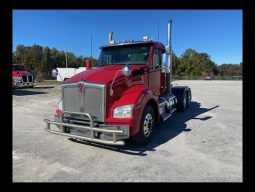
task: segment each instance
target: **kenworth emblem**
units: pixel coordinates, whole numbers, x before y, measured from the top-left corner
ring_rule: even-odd
[[[79,93],[82,93],[82,91],[84,87],[84,83],[85,82],[82,81],[78,82],[78,85],[77,83]]]

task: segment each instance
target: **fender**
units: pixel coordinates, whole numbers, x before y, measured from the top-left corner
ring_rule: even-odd
[[[180,103],[183,95],[185,91],[186,92],[190,91],[190,88],[187,86],[176,86],[172,87],[172,94],[176,96],[177,99],[177,105],[179,105],[178,103]],[[191,98],[191,95],[190,96]]]
[[[188,91],[190,88],[187,86],[176,86],[172,87],[172,94],[174,95],[179,99],[182,95],[184,91]]]
[[[143,111],[148,102],[154,101],[153,102],[157,103],[157,96],[153,95],[153,92],[145,86],[143,85],[135,85],[126,90],[119,99],[114,102],[110,109],[111,113],[111,115],[106,120],[107,123],[122,124],[129,124],[130,126],[130,130],[131,136],[137,133],[138,132]],[[113,118],[112,113],[113,115],[113,110],[117,107],[125,105],[133,104],[132,117],[133,118]]]

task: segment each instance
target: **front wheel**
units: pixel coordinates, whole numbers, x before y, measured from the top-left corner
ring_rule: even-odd
[[[154,111],[152,107],[148,105],[143,112],[143,113],[140,124],[139,131],[137,134],[132,137],[132,141],[133,140],[135,144],[141,145],[145,145],[146,144],[151,140],[153,128],[154,128],[155,120],[155,116]]]

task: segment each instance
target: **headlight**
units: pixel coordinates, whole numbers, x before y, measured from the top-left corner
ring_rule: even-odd
[[[58,107],[62,112],[62,97],[58,102]]]
[[[121,106],[114,109],[113,113],[113,117],[116,118],[131,118],[132,116],[132,111],[133,105],[124,105],[126,106]]]
[[[12,80],[17,81],[21,81],[22,79],[22,77],[18,76],[12,78],[14,79]]]

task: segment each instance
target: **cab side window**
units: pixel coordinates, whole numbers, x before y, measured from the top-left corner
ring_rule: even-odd
[[[161,66],[161,62],[162,50],[158,49],[159,48],[154,48],[153,59],[152,67],[153,66],[155,68],[159,68]]]

